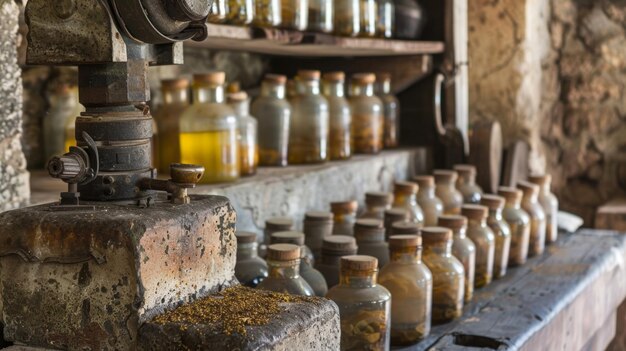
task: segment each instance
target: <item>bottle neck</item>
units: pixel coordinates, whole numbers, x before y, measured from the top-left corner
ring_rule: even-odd
[[[396,263],[409,264],[413,264],[417,263],[421,261],[421,248],[415,247],[406,247],[408,248],[390,249],[390,261]]]
[[[298,94],[303,95],[319,95],[320,93],[320,84],[318,80],[297,80],[297,90]]]
[[[344,83],[342,82],[324,82],[322,86],[324,96],[335,97],[344,97],[345,94],[344,89]]]
[[[505,208],[516,209],[520,209],[521,205],[521,201],[517,200],[506,200]]]
[[[489,218],[493,219],[498,220],[498,221],[503,219],[502,214],[502,209],[489,209]]]
[[[236,115],[241,117],[250,115],[249,114],[250,99],[247,99],[246,100],[230,102],[229,104],[233,109]]]
[[[225,98],[224,91],[224,87],[220,85],[197,85],[194,89],[194,98],[196,102],[201,103],[224,103]]]
[[[433,254],[444,256],[450,256],[451,254],[452,246],[452,242],[453,241],[449,240],[448,241],[433,243],[428,243],[430,244],[424,246],[424,255]]]
[[[268,273],[269,277],[278,278],[283,278],[294,279],[300,276],[299,268],[301,259],[289,261],[275,261],[269,260],[267,261],[268,267]]]
[[[474,219],[468,219],[468,225],[472,227],[486,227],[486,219],[480,219],[482,220]]]
[[[453,235],[456,238],[465,238],[466,236],[466,232],[467,228],[463,227],[464,228],[456,229],[452,229]]]
[[[386,80],[379,83],[378,84],[378,94],[381,95],[390,95],[391,93],[391,82],[390,80]]]
[[[256,243],[250,243],[246,244],[238,244],[237,251],[237,260],[248,259],[258,257],[258,244]]]
[[[536,194],[532,195],[525,195],[522,200],[522,202],[533,203],[537,202],[538,200],[538,195]]]
[[[546,195],[550,194],[551,192],[551,186],[550,182],[545,182],[540,188],[541,194]]]
[[[374,88],[373,84],[352,84],[350,90],[350,95],[353,96],[373,96],[374,94]]]
[[[286,90],[285,85],[281,84],[275,84],[267,82],[263,82],[261,87],[261,91],[260,95],[266,97],[271,97],[279,99],[284,99],[285,97]]]
[[[458,180],[459,184],[474,185],[475,185],[476,174],[468,174],[467,175],[461,176],[459,176]]]
[[[188,103],[189,98],[188,89],[167,89],[163,88],[162,91],[164,104],[168,105],[171,104],[184,104]]]
[[[342,257],[346,255],[356,254],[353,252],[342,254],[326,254],[322,252],[322,254],[320,258],[320,262],[327,265],[338,266],[340,265],[341,257]]]
[[[346,271],[348,272],[342,270],[340,273],[340,284],[355,288],[367,288],[376,286],[378,272],[376,271],[366,273],[362,272],[358,272]]]
[[[405,205],[407,206],[412,205],[416,203],[416,194],[412,194],[402,193],[396,192],[394,195],[394,202],[396,206],[400,206]]]

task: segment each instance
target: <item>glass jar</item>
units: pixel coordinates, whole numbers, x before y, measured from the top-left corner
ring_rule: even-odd
[[[385,241],[385,229],[382,221],[375,219],[358,219],[354,228],[354,233],[358,248],[358,254],[376,257],[381,268],[389,262],[389,256],[388,245]]]
[[[344,86],[345,76],[343,72],[331,72],[323,74],[322,91],[329,104],[329,122],[330,126],[329,131],[328,151],[330,160],[343,160],[351,157],[351,123],[352,119],[350,105],[344,95]]]
[[[393,298],[391,309],[391,344],[395,346],[404,346],[416,343],[429,334],[431,325],[432,283],[433,278],[430,271],[421,261],[422,241],[421,237],[416,235],[394,235],[389,239],[390,255],[390,262],[381,269],[379,279],[379,283],[389,291]]]
[[[281,25],[283,28],[295,30],[303,30],[307,29],[308,22],[309,16],[309,0],[281,0],[282,17],[282,21]]]
[[[409,212],[404,208],[394,208],[385,210],[384,216],[385,238],[386,241],[392,234],[392,227],[394,223],[403,222],[409,220],[410,216]]]
[[[255,7],[253,25],[266,28],[271,27],[277,27],[281,25],[282,21],[282,15],[281,0],[254,0]]]
[[[383,104],[383,126],[383,142],[384,148],[394,148],[398,146],[398,137],[400,113],[400,103],[396,96],[391,93],[391,75],[388,73],[379,73],[376,77],[376,94],[381,100]]]
[[[247,25],[253,22],[254,16],[254,0],[228,0],[228,11],[226,17],[226,22],[230,24],[237,25]]]
[[[236,181],[239,177],[239,149],[237,139],[237,119],[232,108],[224,103],[224,85],[225,76],[224,72],[215,72],[207,74],[194,75],[194,103],[185,110],[180,120],[180,135],[181,163],[203,165],[206,169],[200,183],[214,183]]]
[[[342,235],[334,235],[324,239],[320,259],[316,266],[318,270],[324,277],[329,288],[336,286],[339,282],[340,259],[344,256],[355,255],[357,254],[357,245],[354,237]]]
[[[314,292],[310,285],[300,275],[300,262],[301,252],[298,246],[290,244],[275,244],[269,246],[268,251],[267,262],[269,270],[268,275],[257,287],[258,289],[284,293],[295,295],[314,296]]]
[[[326,33],[331,33],[334,29],[333,24],[334,4],[334,0],[309,0],[308,26],[307,30],[312,31]]]
[[[464,294],[465,302],[469,302],[473,296],[475,281],[476,247],[472,240],[466,236],[467,226],[467,218],[459,215],[444,215],[439,218],[439,226],[451,229],[453,233],[453,238],[452,253],[462,264],[464,268],[465,278]]]
[[[247,94],[244,91],[228,95],[228,102],[235,112],[237,119],[238,128],[239,162],[240,172],[241,176],[248,176],[256,174],[258,163],[257,126],[257,120],[249,114],[250,101]]]
[[[229,14],[229,0],[214,0],[211,4],[210,11],[207,20],[210,23],[214,23],[218,24],[226,22]]]
[[[324,212],[313,211],[305,213],[303,225],[303,230],[305,234],[305,243],[312,250],[315,260],[319,258],[324,237],[325,238],[332,235],[334,216],[332,212]]]
[[[67,122],[64,127],[64,141],[65,139],[64,146],[64,151],[60,154],[63,154],[67,152],[69,152],[69,148],[72,146],[76,146],[77,144],[75,133],[75,125],[77,116],[72,119],[67,120]]]
[[[328,157],[327,150],[328,146],[329,126],[329,106],[327,101],[324,97],[320,95],[320,71],[299,71],[296,83],[299,94],[291,99],[292,109],[292,117],[289,136],[289,142],[288,159],[289,164],[302,164],[319,163],[327,161]]]
[[[507,268],[508,264],[511,241],[511,230],[509,226],[502,216],[502,211],[504,207],[505,200],[502,197],[494,195],[483,195],[481,199],[481,204],[489,208],[489,214],[487,220],[487,224],[492,230],[495,236],[495,243],[494,272],[494,278],[498,279],[506,275]]]
[[[417,176],[412,179],[418,184],[419,190],[416,199],[420,207],[424,213],[424,226],[437,226],[438,217],[443,214],[443,203],[435,194],[435,181],[433,176]]]
[[[258,246],[256,233],[246,232],[236,232],[237,246],[237,259],[235,267],[235,276],[242,285],[253,288],[257,286],[260,282],[268,276],[268,268],[266,262],[258,256],[257,251]]]
[[[552,178],[551,175],[530,175],[529,181],[540,186],[540,192],[538,198],[538,200],[542,207],[546,215],[546,242],[547,244],[555,242],[558,237],[558,228],[557,217],[559,205],[557,197],[550,190]]]
[[[353,37],[359,35],[360,31],[360,0],[334,0],[334,6],[335,10],[334,17],[334,35]]]
[[[418,184],[413,182],[403,181],[399,181],[394,184],[394,201],[393,208],[404,208],[409,214],[408,220],[423,226],[424,222],[424,214],[417,202]]]
[[[376,36],[382,38],[392,38],[394,34],[395,26],[395,8],[393,0],[377,0]]]
[[[529,247],[530,229],[530,219],[528,215],[521,207],[522,192],[518,189],[507,187],[500,187],[497,193],[505,199],[505,205],[502,214],[504,219],[510,227],[511,233],[511,240],[508,266],[514,266],[523,265],[527,260]]]
[[[398,235],[419,235],[420,233],[421,226],[419,226],[413,222],[409,221],[400,221],[392,224],[391,229],[391,236]]]
[[[327,294],[328,288],[326,281],[320,272],[313,268],[313,265],[309,258],[312,254],[310,249],[305,244],[305,237],[304,233],[291,231],[286,232],[281,232],[273,233],[271,237],[271,244],[293,244],[301,248],[300,273],[301,277],[309,284],[315,293],[316,296],[323,297]]]
[[[339,308],[339,312],[341,320],[341,351],[384,350],[389,350],[390,344],[390,328],[391,294],[383,287],[377,284],[378,263],[376,258],[367,256],[346,256],[341,258],[340,283],[329,291],[327,298],[335,302]]]
[[[384,192],[369,192],[365,194],[365,202],[366,208],[364,212],[360,218],[367,218],[376,219],[382,221],[384,220],[384,214],[385,210],[391,209],[393,202],[393,194]]]
[[[528,255],[531,257],[542,254],[544,252],[546,239],[546,216],[542,206],[538,203],[539,186],[525,181],[523,181],[518,183],[518,187],[523,193],[521,208],[530,216],[530,227],[529,250]]]
[[[434,175],[436,186],[435,195],[443,201],[444,209],[444,214],[451,215],[456,215],[461,213],[461,207],[463,204],[463,195],[456,189],[455,184],[458,177],[457,172],[449,170],[435,170]]]
[[[63,84],[59,84],[49,98],[50,109],[43,119],[43,133],[45,157],[46,161],[55,156],[62,155],[69,151],[70,146],[76,145],[74,124],[76,119],[84,109],[79,102],[78,89],[75,85]],[[71,134],[69,138],[66,137],[66,127],[71,124],[72,126]]]
[[[465,276],[463,265],[452,254],[452,239],[453,235],[450,229],[438,227],[427,227],[422,229],[422,239],[424,247],[423,261],[431,273],[433,278],[432,301],[432,309],[431,313],[433,325],[446,323],[460,317],[463,313]]]
[[[188,95],[189,81],[185,79],[173,79],[162,81],[161,87],[163,99],[163,103],[156,112],[154,119],[160,132],[159,157],[159,163],[157,167],[159,171],[164,174],[169,174],[171,164],[181,162],[180,153],[180,136],[179,125],[181,115],[189,105],[189,97]]]
[[[293,231],[294,227],[294,222],[292,218],[286,217],[274,217],[266,220],[265,222],[264,237],[263,244],[260,249],[259,253],[261,257],[265,257],[267,248],[271,242],[271,235],[276,232]]]
[[[288,146],[291,112],[291,107],[289,103],[285,98],[285,89],[286,77],[281,75],[266,75],[262,83],[260,96],[255,99],[251,106],[251,113],[257,120],[260,133],[258,134],[259,162],[260,166],[287,166],[288,160]]]
[[[458,178],[456,182],[456,188],[463,196],[464,203],[473,204],[479,204],[483,192],[481,187],[476,184],[476,175],[477,171],[475,166],[463,164],[464,165],[455,165],[454,169],[458,174]]]
[[[383,133],[383,107],[382,102],[374,93],[375,74],[370,73],[363,73],[353,75],[350,90],[350,102],[352,113],[352,149],[354,153],[373,154],[378,153],[383,147],[382,139]]]
[[[377,32],[377,4],[376,0],[360,0],[360,9],[359,13],[360,23],[360,29],[359,36],[364,37],[375,37]]]
[[[462,207],[462,215],[468,219],[467,237],[473,242],[476,248],[475,275],[475,288],[481,288],[491,283],[493,276],[493,272],[495,252],[495,236],[493,232],[487,225],[486,221],[488,213],[488,208],[484,206],[469,204]]]
[[[343,202],[333,202],[330,204],[331,210],[334,216],[333,235],[343,235],[354,236],[353,231],[355,222],[357,218],[358,202],[356,201],[345,201]]]

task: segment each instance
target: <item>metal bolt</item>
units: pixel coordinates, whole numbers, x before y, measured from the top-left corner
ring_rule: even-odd
[[[115,180],[112,176],[105,176],[103,179],[103,184],[108,185],[113,184]]]
[[[115,193],[115,189],[111,187],[106,187],[105,189],[104,187],[103,194],[106,196],[113,196]]]
[[[62,19],[67,19],[73,15],[76,11],[76,5],[75,0],[57,0],[57,3],[55,7],[55,11],[57,16]]]

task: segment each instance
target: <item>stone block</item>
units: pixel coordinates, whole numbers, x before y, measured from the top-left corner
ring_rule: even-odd
[[[236,216],[227,198],[212,196],[193,196],[191,204],[181,205],[158,203],[144,209],[129,205],[96,204],[96,211],[51,211],[47,205],[0,213],[0,292],[3,309],[4,335],[7,340],[31,346],[65,349],[109,349],[124,350],[136,348],[138,328],[143,322],[164,311],[208,295],[234,283],[234,269],[236,253],[236,241],[234,237]]]

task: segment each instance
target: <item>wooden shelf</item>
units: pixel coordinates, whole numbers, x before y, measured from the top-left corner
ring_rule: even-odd
[[[208,24],[208,38],[201,42],[189,41],[184,44],[191,47],[198,47],[217,50],[245,51],[278,56],[316,57],[342,57],[346,56],[359,57],[384,56],[396,56],[438,54],[444,52],[444,44],[440,42],[412,41],[383,39],[355,38],[338,37],[333,35],[276,29],[255,28]]]

